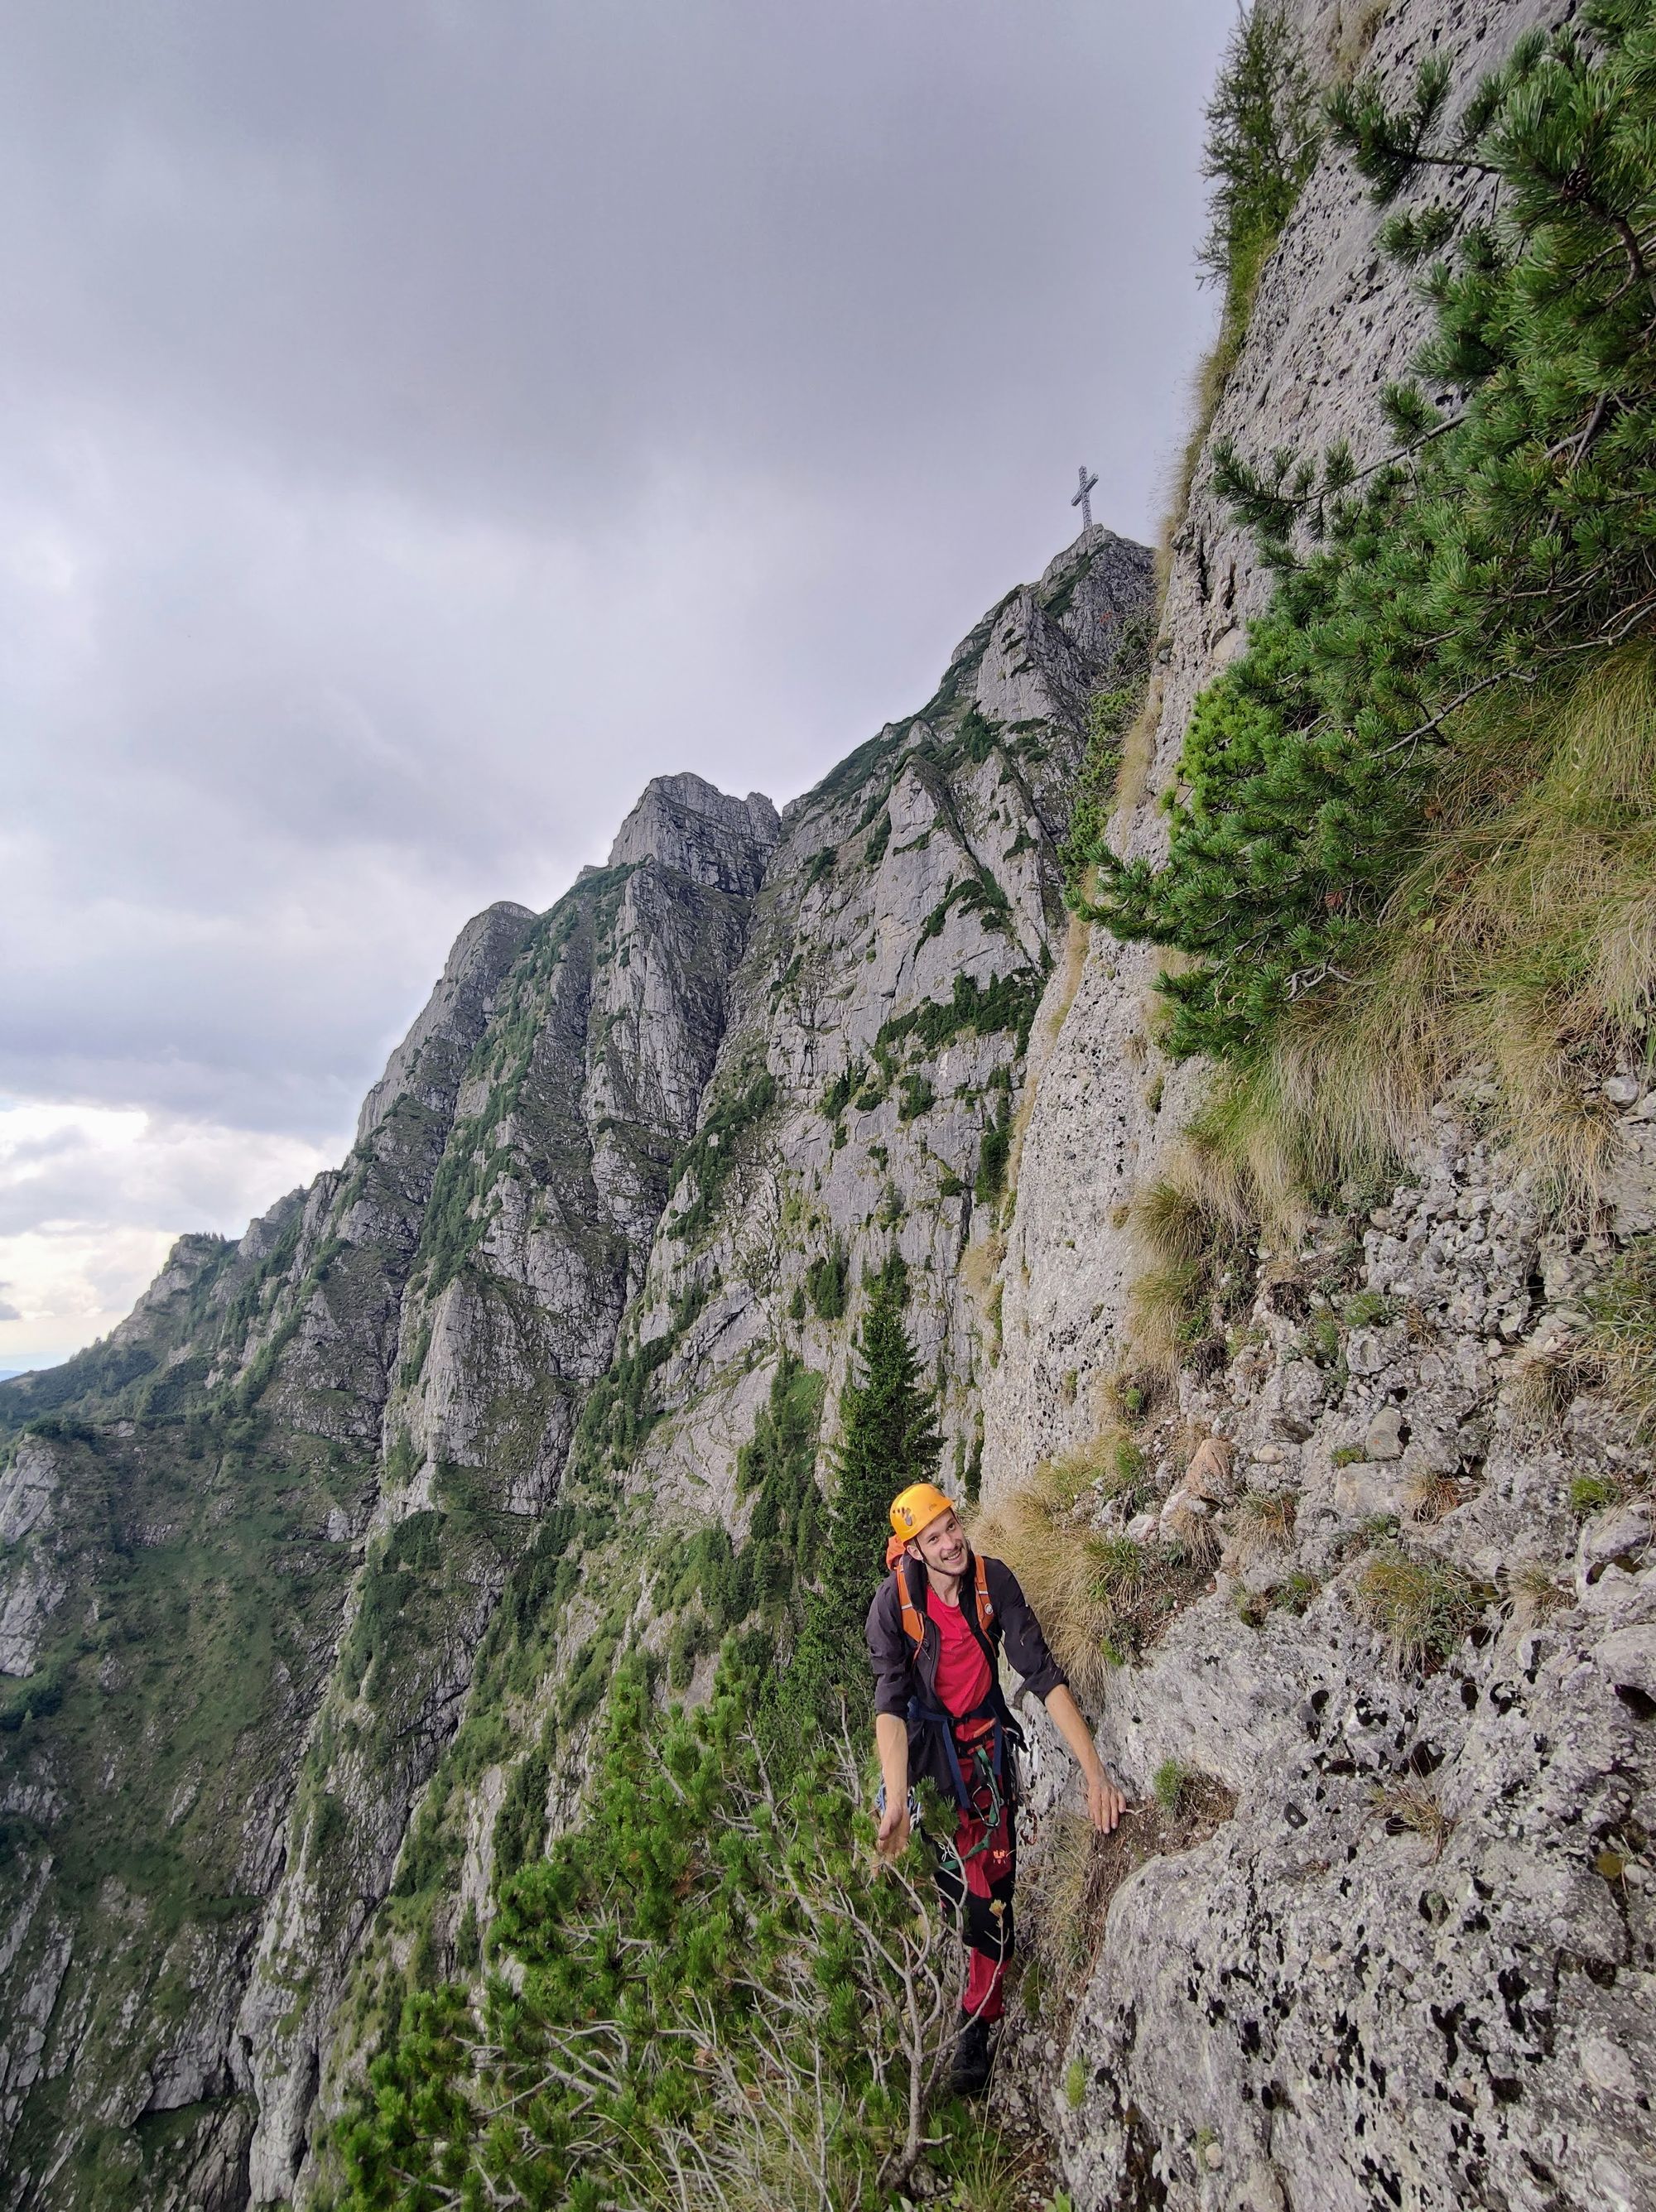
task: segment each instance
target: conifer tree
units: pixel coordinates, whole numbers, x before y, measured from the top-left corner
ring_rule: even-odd
[[[1426,262],[1438,328],[1408,381],[1385,395],[1397,450],[1361,472],[1342,446],[1317,459],[1285,450],[1250,460],[1221,443],[1215,485],[1253,529],[1280,580],[1270,607],[1251,624],[1249,650],[1198,697],[1186,735],[1165,866],[1118,858],[1100,837],[1074,858],[1097,868],[1099,896],[1081,908],[1119,936],[1179,946],[1195,963],[1162,985],[1173,1006],[1172,1050],[1247,1058],[1291,1003],[1356,980],[1392,890],[1429,836],[1438,779],[1454,764],[1458,711],[1493,686],[1544,684],[1656,627],[1656,0],[1590,0],[1575,27],[1527,33],[1452,121],[1445,67],[1428,60],[1401,105],[1378,76],[1361,80],[1330,101],[1330,128],[1383,204],[1412,185],[1418,203],[1391,219],[1382,242],[1405,263]],[[1426,198],[1437,177],[1485,185],[1476,208]]]
[[[1317,158],[1320,144],[1316,90],[1286,9],[1261,0],[1240,18],[1231,37],[1208,112],[1203,174],[1213,182],[1209,232],[1198,257],[1207,276],[1226,286],[1227,316],[1244,316],[1259,267],[1281,231]]]
[[[884,1574],[883,1558],[891,1499],[902,1487],[934,1477],[942,1442],[935,1424],[934,1394],[924,1385],[904,1321],[907,1291],[906,1268],[895,1250],[874,1281],[855,1352],[860,1370],[847,1385],[842,1398],[840,1437],[835,1456],[838,1481],[822,1560],[821,1623],[831,1636],[852,1638],[860,1650],[868,1607]]]
[[[869,1685],[863,1632],[868,1607],[883,1575],[889,1504],[899,1489],[934,1476],[942,1442],[935,1425],[933,1393],[924,1385],[904,1322],[908,1276],[895,1249],[873,1282],[854,1351],[854,1370],[840,1399],[840,1435],[834,1455],[838,1485],[819,1551],[820,1581],[807,1600],[802,1632],[778,1691],[777,1707],[789,1729],[867,1707]]]

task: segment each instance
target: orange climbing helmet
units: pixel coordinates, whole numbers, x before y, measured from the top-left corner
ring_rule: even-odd
[[[892,1564],[892,1557],[942,1514],[955,1510],[953,1503],[932,1483],[922,1481],[908,1486],[892,1503],[889,1517],[895,1535],[887,1548],[887,1565]]]

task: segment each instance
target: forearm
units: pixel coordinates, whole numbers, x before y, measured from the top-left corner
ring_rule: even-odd
[[[906,1721],[899,1715],[881,1712],[875,1717],[876,1740],[887,1807],[899,1808],[906,1804],[908,1791],[908,1732]]]
[[[1062,1684],[1052,1689],[1045,1699],[1045,1710],[1085,1777],[1089,1782],[1103,1775],[1092,1734],[1068,1688]]]

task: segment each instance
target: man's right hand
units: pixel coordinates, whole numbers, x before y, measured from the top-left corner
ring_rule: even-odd
[[[876,1838],[876,1850],[880,1856],[893,1862],[901,1857],[910,1839],[911,1826],[906,1802],[900,1802],[895,1804],[888,1803],[880,1816]]]

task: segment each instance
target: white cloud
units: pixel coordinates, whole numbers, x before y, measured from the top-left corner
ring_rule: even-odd
[[[158,1270],[176,1236],[187,1229],[212,1229],[234,1236],[280,1193],[311,1178],[327,1162],[320,1148],[291,1138],[263,1136],[145,1112],[69,1104],[0,1103],[0,1368],[49,1364],[114,1327]]]

